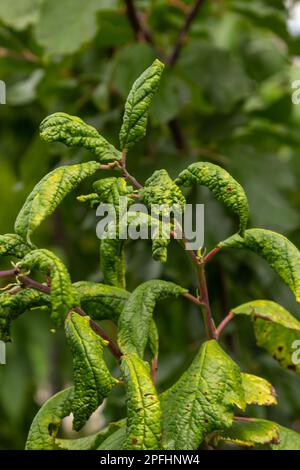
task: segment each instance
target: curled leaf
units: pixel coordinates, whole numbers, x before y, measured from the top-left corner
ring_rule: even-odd
[[[177,297],[187,292],[187,290],[171,282],[160,280],[153,280],[145,282],[137,287],[130,296],[120,316],[118,324],[118,341],[121,349],[125,354],[135,352],[142,358],[149,338],[149,334],[153,312],[157,301],[170,297]]]
[[[300,340],[300,322],[295,319],[287,310],[275,302],[263,300],[256,300],[240,305],[231,311],[236,315],[244,314],[245,315],[250,315],[252,320],[257,344],[267,350],[282,366],[294,371],[300,374],[300,364],[292,359],[294,351],[293,346],[294,341]]]
[[[246,403],[250,405],[252,404],[269,406],[277,404],[276,392],[273,386],[266,380],[260,377],[246,373],[242,373],[242,385],[244,390],[245,398]]]
[[[277,444],[279,441],[279,425],[273,422],[261,419],[247,418],[247,420],[235,420],[232,427],[220,434],[219,438],[224,441],[243,446],[248,447],[270,444]]]
[[[252,251],[265,259],[274,270],[282,279],[295,295],[297,302],[300,302],[300,253],[297,247],[284,236],[272,231],[264,229],[255,228],[246,230],[243,239],[238,235],[234,235],[226,240],[219,243],[219,248],[244,248]]]
[[[52,214],[67,194],[77,187],[82,180],[95,173],[99,166],[97,162],[92,161],[85,163],[60,167],[47,174],[34,188],[26,200],[15,222],[15,230],[17,234],[26,239],[27,243],[31,244],[30,240],[31,236],[36,229],[48,216]]]
[[[212,192],[216,198],[222,202],[238,216],[240,221],[240,226],[239,230],[242,236],[247,226],[249,211],[248,201],[243,188],[226,170],[214,164],[207,162],[199,162],[192,164],[181,172],[175,182],[178,186],[190,186],[194,184],[199,184],[208,187]]]
[[[107,163],[120,160],[121,158],[121,153],[103,137],[98,132],[95,128],[85,123],[83,120],[76,116],[72,116],[61,112],[57,112],[45,118],[40,125],[40,133],[41,139],[47,142],[61,142],[71,147],[82,147],[92,152],[100,162]]]
[[[13,256],[17,258],[23,258],[32,248],[26,243],[22,237],[16,234],[12,233],[7,233],[9,234],[0,235],[0,257],[5,255],[9,256]]]
[[[159,400],[153,383],[150,377],[150,373],[148,365],[136,354],[129,355],[131,356],[126,355],[122,357],[121,367],[125,383],[127,400],[127,415],[126,438],[122,449],[130,450],[152,450],[161,449],[162,427],[162,418]]]
[[[100,265],[102,273],[103,273],[104,283],[112,286],[119,287],[125,289],[126,285],[126,274],[125,261],[124,244],[124,240],[103,238],[100,243]]]
[[[190,366],[173,386],[161,395],[161,404],[163,412],[164,428],[164,443],[166,448],[170,450],[196,450],[207,435],[213,431],[228,428],[232,425],[235,406],[245,409],[244,395],[239,367],[232,360],[221,348],[215,339],[204,343]]]
[[[59,448],[56,442],[56,438],[59,431],[62,419],[71,413],[71,409],[73,397],[73,387],[64,390],[51,397],[40,409],[34,419],[31,425],[26,444],[26,450],[53,450]]]
[[[278,425],[279,431],[279,442],[280,443],[276,444],[277,443],[271,444],[271,449],[274,450],[300,450],[300,434],[292,430],[280,425]]]
[[[22,270],[30,270],[37,269],[41,271],[42,273],[51,277],[51,292],[50,296],[52,308],[51,318],[59,325],[64,319],[66,315],[77,302],[78,301],[75,290],[72,285],[70,277],[66,267],[58,257],[50,251],[45,249],[38,249],[32,251],[25,256],[22,261],[18,263],[18,267]]]
[[[146,129],[149,109],[153,96],[158,87],[164,67],[163,63],[156,59],[149,68],[146,69],[143,73],[134,83],[128,96],[125,106],[123,121],[119,136],[121,149],[126,149],[127,150],[142,138],[143,138],[146,133]]]
[[[82,316],[74,312],[67,316],[65,324],[65,331],[71,350],[73,358],[74,382],[74,397],[72,405],[72,411],[74,415],[73,427],[76,431],[80,430],[90,416],[109,394],[112,388],[118,381],[111,376],[104,360],[104,348],[108,343],[96,334],[90,326],[90,318],[87,316]]]
[[[24,289],[14,294],[7,292],[0,294],[0,340],[6,342],[11,340],[10,329],[11,322],[26,311],[36,307],[49,306],[50,304],[50,296],[46,294],[36,290],[28,288],[29,289]]]
[[[89,281],[81,281],[74,284],[73,285],[79,295],[81,306],[88,315],[95,320],[104,320],[108,319],[117,322],[120,315],[130,294],[128,291],[120,288]]]
[[[146,182],[144,186],[140,191],[142,201],[151,208],[154,204],[162,206],[164,205],[166,209],[173,207],[179,211],[183,213],[186,202],[184,197],[180,189],[169,176],[166,170],[162,169],[163,170],[156,170]]]

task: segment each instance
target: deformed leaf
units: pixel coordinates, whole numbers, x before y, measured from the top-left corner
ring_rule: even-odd
[[[131,294],[120,316],[118,324],[118,340],[121,350],[127,354],[135,352],[141,357],[143,356],[149,336],[150,326],[154,309],[157,301],[170,297],[177,297],[187,292],[187,290],[171,282],[160,280],[151,280],[140,284]]]
[[[76,116],[72,116],[61,112],[57,112],[45,118],[40,125],[40,133],[41,139],[47,142],[61,142],[70,147],[82,147],[92,152],[100,162],[107,163],[117,161],[121,159],[121,153],[103,137],[98,132],[95,128],[85,123],[83,120]]]
[[[51,397],[41,408],[38,412],[33,421],[30,428],[26,444],[26,450],[51,450],[58,449],[56,442],[56,437],[59,431],[62,419],[71,413],[71,409],[73,397],[73,387],[64,390]]]
[[[38,249],[30,252],[18,263],[18,267],[22,270],[30,270],[37,269],[41,271],[42,273],[51,277],[51,292],[50,297],[51,299],[52,311],[51,317],[58,325],[63,321],[65,316],[78,301],[75,289],[73,288],[70,277],[66,267],[56,255],[50,251],[45,249]]]
[[[134,83],[128,96],[125,106],[123,121],[119,136],[121,149],[127,150],[142,138],[143,138],[146,133],[146,129],[149,109],[153,96],[158,86],[165,65],[157,59],[156,59],[149,68],[146,69],[143,73]]]
[[[32,248],[25,242],[21,236],[11,233],[7,233],[9,234],[0,235],[0,257],[5,255],[9,256],[13,256],[17,258],[23,258]]]
[[[275,443],[271,445],[271,449],[274,450],[300,450],[300,434],[292,430],[280,425],[278,425],[279,431],[279,443],[277,444]]]
[[[234,420],[232,427],[220,434],[219,438],[224,441],[243,446],[248,447],[270,444],[277,444],[279,441],[279,425],[273,422],[261,419],[247,418],[244,420]]]
[[[74,415],[73,427],[76,431],[80,430],[90,416],[109,394],[112,388],[117,382],[111,375],[104,360],[104,348],[108,343],[95,333],[90,326],[90,318],[87,316],[82,316],[72,311],[68,316],[65,323],[65,331],[71,350],[73,358],[74,382],[74,397],[72,405],[72,411]]]
[[[126,355],[122,357],[121,367],[126,387],[127,407],[127,415],[126,438],[122,449],[143,450],[154,450],[161,449],[162,429],[162,418],[159,400],[156,391],[155,387],[150,376],[149,366],[135,353],[131,355]]]
[[[14,294],[7,292],[0,293],[0,340],[6,342],[11,340],[10,329],[11,322],[27,310],[38,307],[50,305],[50,296],[37,290],[28,288],[29,289],[24,289]]]
[[[125,289],[126,285],[125,257],[124,248],[124,240],[103,238],[100,243],[100,265],[102,273],[103,273],[104,283],[113,286],[119,287]]]
[[[204,343],[190,366],[173,386],[161,395],[161,404],[163,412],[164,428],[164,442],[165,448],[173,450],[196,450],[207,435],[214,431],[228,428],[232,425],[235,407],[245,409],[245,402],[241,376],[239,368],[221,348],[215,340],[211,340]]]
[[[172,207],[177,208],[175,209],[183,213],[185,206],[186,202],[184,197],[180,189],[170,177],[166,170],[162,169],[160,170],[156,170],[151,176],[145,183],[144,187],[140,190],[141,198],[143,202],[150,207],[154,205],[165,205],[166,209]]]
[[[104,320],[108,319],[113,321],[116,323],[129,297],[130,293],[123,289],[94,282],[88,281],[81,281],[73,284],[80,297],[81,306],[88,315],[95,320]]]
[[[300,253],[295,245],[282,235],[272,231],[264,229],[255,228],[246,230],[243,238],[238,235],[234,235],[226,240],[219,243],[219,248],[245,248],[254,252],[266,260],[268,263],[282,279],[295,295],[297,302],[300,302]]]
[[[236,315],[244,314],[250,315],[253,322],[255,336],[258,345],[267,350],[282,366],[300,373],[300,365],[293,361],[293,342],[300,339],[300,324],[288,311],[278,304],[274,302],[265,300],[256,300],[240,305],[231,311]]]
[[[244,392],[246,404],[266,405],[265,406],[273,405],[277,404],[276,393],[274,388],[268,381],[263,378],[253,375],[245,373],[241,373]]]
[[[15,229],[16,233],[24,238],[30,243],[30,237],[35,230],[48,216],[52,214],[67,194],[77,187],[82,180],[95,173],[99,166],[98,162],[90,161],[90,162],[68,166],[64,166],[57,168],[43,177],[41,181],[36,185],[26,200],[15,222]]]
[[[216,198],[222,202],[236,214],[238,215],[240,222],[240,228],[239,230],[242,236],[247,226],[249,211],[248,201],[243,188],[226,170],[216,165],[209,162],[198,162],[191,165],[180,173],[175,182],[178,186],[190,186],[194,184],[199,184],[208,187],[212,192]]]

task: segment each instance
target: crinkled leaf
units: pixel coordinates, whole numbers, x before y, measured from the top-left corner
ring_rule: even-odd
[[[300,323],[284,308],[275,302],[263,300],[256,300],[244,304],[233,309],[232,312],[236,315],[243,314],[250,315],[253,321],[254,331],[257,344],[267,350],[282,366],[300,373],[300,365],[293,361],[293,355],[294,351],[293,346],[294,341],[300,340]]]
[[[170,297],[177,297],[187,292],[187,290],[171,282],[160,280],[151,280],[143,283],[134,290],[130,296],[120,316],[118,324],[118,340],[121,349],[125,354],[135,352],[142,357],[144,353],[147,342],[149,338],[149,331],[154,309],[157,301]]]
[[[0,294],[0,340],[6,342],[11,340],[10,329],[11,322],[27,310],[38,307],[50,305],[50,296],[34,289],[24,289],[14,294],[7,292]]]
[[[71,409],[73,397],[73,387],[64,390],[51,397],[40,409],[34,419],[31,425],[26,444],[26,450],[51,450],[59,448],[56,443],[56,437],[59,431],[62,419],[71,413]]]
[[[268,406],[277,404],[276,393],[275,389],[268,381],[263,378],[253,375],[245,373],[242,373],[242,385],[244,390],[245,400],[247,404],[252,405],[250,404],[263,405]]]
[[[103,137],[98,132],[95,128],[85,123],[83,120],[76,116],[72,116],[62,112],[58,112],[49,116],[43,120],[40,126],[40,133],[41,139],[47,142],[61,142],[70,147],[82,147],[92,152],[100,162],[106,163],[121,160],[121,153]]]
[[[34,188],[26,200],[15,222],[15,229],[16,233],[23,237],[30,243],[30,237],[35,230],[48,216],[52,214],[67,194],[77,187],[82,180],[95,173],[99,166],[97,162],[92,161],[85,163],[60,167],[45,175],[39,183]]]
[[[75,289],[73,288],[68,270],[59,258],[54,254],[48,250],[44,249],[38,249],[30,252],[18,263],[18,267],[22,270],[30,270],[37,269],[46,275],[51,276],[51,292],[50,297],[51,299],[52,311],[51,317],[58,325],[63,321],[65,316],[78,301]]]
[[[183,212],[186,202],[184,197],[179,187],[174,182],[170,177],[166,170],[162,169],[163,170],[156,170],[146,182],[144,186],[140,191],[142,201],[151,208],[152,204],[161,205],[166,205],[166,209],[173,206],[177,211]]]
[[[125,289],[126,285],[125,257],[124,246],[124,240],[115,239],[102,239],[100,243],[100,264],[101,270],[103,274],[104,283],[113,286],[119,287]]]
[[[266,260],[268,263],[287,285],[295,295],[297,302],[300,302],[300,253],[297,247],[284,236],[270,230],[254,228],[246,230],[243,238],[238,235],[234,235],[226,240],[218,244],[222,248],[246,248],[256,253]]]
[[[74,312],[67,316],[65,324],[65,330],[67,339],[70,346],[73,358],[74,382],[74,399],[72,405],[72,411],[74,415],[73,427],[76,431],[80,430],[90,416],[98,407],[108,395],[113,387],[117,382],[111,375],[104,360],[104,348],[108,343],[95,333],[90,325],[90,318],[87,316],[82,316]]]
[[[277,444],[272,444],[271,446],[272,450],[300,450],[300,434],[292,430],[280,425],[278,425],[279,431],[279,443]]]
[[[177,450],[196,450],[207,435],[214,431],[230,427],[232,424],[235,406],[245,409],[244,395],[239,367],[232,360],[221,348],[215,340],[211,340],[204,343],[190,366],[176,383],[161,396],[161,404],[163,412],[164,428],[164,441],[166,449]]]
[[[177,185],[190,186],[194,184],[199,184],[209,188],[217,199],[221,201],[236,214],[238,215],[240,222],[240,233],[243,234],[247,225],[249,214],[249,210],[248,201],[243,188],[226,170],[214,164],[207,162],[199,162],[192,164],[181,172],[175,182]]]
[[[13,256],[19,258],[23,258],[32,248],[24,241],[22,237],[16,234],[12,233],[7,233],[9,234],[0,235],[0,257],[5,255],[9,256]]]
[[[219,439],[238,445],[249,447],[257,446],[258,445],[275,444],[279,442],[279,426],[273,422],[261,419],[248,418],[245,421],[235,420],[232,427],[220,434]]]
[[[89,281],[81,281],[73,284],[80,297],[81,306],[88,315],[95,320],[103,320],[108,319],[117,322],[120,315],[130,294],[128,291],[120,288]]]
[[[129,94],[125,105],[125,109],[122,126],[119,134],[121,148],[127,150],[142,138],[143,138],[146,133],[146,129],[149,109],[153,96],[157,88],[165,65],[157,59],[156,59],[149,68],[146,69],[143,73],[134,83]]]
[[[136,354],[129,355],[131,356],[126,355],[122,357],[121,367],[126,387],[127,407],[127,417],[126,438],[122,449],[145,450],[152,450],[161,449],[162,427],[162,418],[159,401],[155,387],[150,376],[149,366]]]

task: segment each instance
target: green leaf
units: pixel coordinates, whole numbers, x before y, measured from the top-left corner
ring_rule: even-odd
[[[49,295],[33,289],[24,289],[14,294],[7,292],[0,294],[0,340],[6,342],[11,340],[10,329],[11,322],[26,311],[38,307],[50,305],[50,299]]]
[[[100,264],[101,270],[103,274],[104,283],[112,286],[119,287],[125,289],[126,285],[126,272],[125,261],[124,244],[124,240],[115,239],[107,239],[103,238],[100,243]]]
[[[97,19],[96,15],[99,10],[113,8],[116,4],[116,0],[85,0],[83,9],[81,0],[64,0],[64,2],[56,0],[44,1],[42,7],[39,21],[36,26],[35,31],[36,38],[39,44],[44,47],[49,55],[62,54],[72,54],[85,44],[92,40],[97,31]]]
[[[81,281],[73,284],[80,297],[80,303],[85,312],[94,320],[103,320],[108,319],[113,321],[116,323],[129,297],[130,293],[124,289],[88,281]]]
[[[66,267],[58,257],[48,250],[44,249],[37,249],[26,255],[17,265],[22,270],[30,270],[37,269],[41,271],[42,273],[51,277],[51,291],[50,295],[52,308],[51,318],[58,324],[61,324],[65,316],[78,301],[75,290],[72,285],[70,277]]]
[[[271,446],[272,450],[300,450],[300,434],[292,430],[280,425],[278,425],[279,429],[279,443],[277,444],[272,444]]]
[[[39,10],[42,0],[14,0],[14,2],[10,2],[9,0],[1,0],[0,5],[0,19],[7,25],[17,30],[23,30],[32,24],[37,22],[39,14]]]
[[[50,143],[53,142],[61,142],[70,147],[82,147],[92,152],[100,162],[107,163],[117,161],[121,159],[121,153],[103,137],[98,132],[95,128],[85,123],[83,120],[76,116],[72,116],[62,112],[57,112],[45,118],[40,125],[40,136],[42,140]]]
[[[260,377],[246,373],[242,373],[242,385],[244,390],[245,400],[247,404],[263,405],[268,406],[277,404],[276,392],[273,386],[266,380]]]
[[[129,94],[125,105],[125,109],[122,126],[119,134],[121,148],[127,150],[142,138],[145,136],[149,109],[153,96],[158,86],[165,65],[157,59],[143,73],[134,83]]]
[[[149,331],[151,323],[153,312],[157,301],[170,297],[177,297],[187,292],[187,290],[171,282],[160,280],[151,280],[139,285],[131,294],[120,316],[118,324],[118,341],[121,349],[124,353],[129,354],[135,352],[141,357],[143,356],[149,336]]]
[[[99,166],[98,162],[92,162],[60,167],[45,175],[39,183],[34,188],[26,200],[15,222],[15,230],[17,234],[23,237],[30,243],[30,238],[35,230],[48,216],[52,214],[67,194],[77,187],[82,180],[95,173]]]
[[[244,238],[239,237],[238,235],[234,235],[226,240],[219,243],[220,248],[247,248],[265,259],[274,270],[282,279],[295,295],[297,302],[300,302],[300,253],[297,247],[284,236],[272,231],[264,229],[254,228],[245,231]]]
[[[293,355],[294,351],[293,346],[294,341],[300,340],[300,323],[290,313],[277,303],[265,300],[256,300],[244,304],[233,309],[232,312],[236,315],[244,314],[245,315],[250,315],[253,322],[255,336],[258,345],[267,350],[282,366],[300,373],[300,365],[293,361]]]
[[[214,431],[229,428],[232,424],[235,406],[245,409],[244,396],[240,371],[238,366],[221,348],[215,340],[211,340],[204,343],[190,366],[173,386],[161,395],[161,404],[163,412],[164,426],[164,441],[166,449],[177,450],[196,450],[207,435]]]
[[[199,162],[192,164],[181,172],[175,182],[177,185],[190,186],[194,184],[199,184],[208,187],[217,199],[221,201],[236,214],[238,215],[240,222],[240,233],[243,234],[248,223],[249,211],[248,201],[243,188],[226,170],[218,166],[208,162]]]
[[[126,427],[124,426],[112,434],[99,446],[97,450],[122,450],[123,448],[126,437]]]
[[[53,450],[59,448],[56,444],[56,437],[59,431],[62,419],[71,413],[71,409],[73,397],[73,386],[60,392],[53,396],[44,404],[35,417],[31,425],[26,444],[26,450]]]
[[[73,357],[74,383],[74,399],[72,405],[72,411],[74,415],[73,427],[76,431],[80,430],[93,412],[101,405],[103,401],[109,394],[113,386],[117,383],[116,379],[112,377],[103,358],[104,348],[108,343],[95,333],[90,325],[90,318],[87,316],[82,316],[73,312],[66,317],[65,328],[66,336],[70,346]]]
[[[127,408],[127,416],[126,439],[122,449],[143,450],[154,450],[161,449],[162,427],[162,418],[159,400],[153,382],[149,375],[150,374],[148,364],[143,361],[136,353],[131,355],[122,357],[121,367],[126,386]]]
[[[16,234],[7,233],[9,234],[0,235],[0,257],[5,255],[9,256],[13,256],[19,258],[23,258],[32,248],[25,242],[24,242],[23,238]]]
[[[183,212],[185,207],[186,202],[184,197],[179,187],[174,182],[170,177],[167,171],[163,169],[161,170],[156,170],[146,182],[144,188],[140,190],[141,198],[142,202],[149,206],[150,209],[153,204],[162,205],[166,205],[168,209],[168,207],[175,207],[178,211]]]
[[[95,450],[105,442],[113,435],[120,430],[125,431],[125,420],[122,421],[111,423],[103,429],[91,435],[85,437],[74,439],[64,439],[56,438],[56,444],[60,449],[65,450]]]
[[[258,445],[275,444],[279,442],[279,427],[276,423],[269,421],[260,419],[248,418],[245,420],[235,420],[232,427],[224,432],[219,437],[220,439],[234,444],[249,447],[257,446]]]

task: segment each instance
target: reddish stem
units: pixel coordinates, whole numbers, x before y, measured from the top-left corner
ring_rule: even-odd
[[[206,331],[208,338],[213,339],[211,338],[217,339],[216,331],[214,323],[210,306],[209,298],[205,273],[204,264],[198,265],[198,276],[200,295],[200,299],[199,299],[202,304],[204,313],[204,320]]]
[[[209,262],[221,249],[219,246],[217,246],[211,250],[204,258],[204,262],[205,264]]]
[[[231,311],[221,322],[218,326],[216,330],[216,335],[218,339],[220,335],[223,330],[226,326],[234,317],[234,313]]]
[[[2,271],[0,271],[0,278],[11,277],[15,276],[18,272],[19,271],[15,268],[13,269]]]

